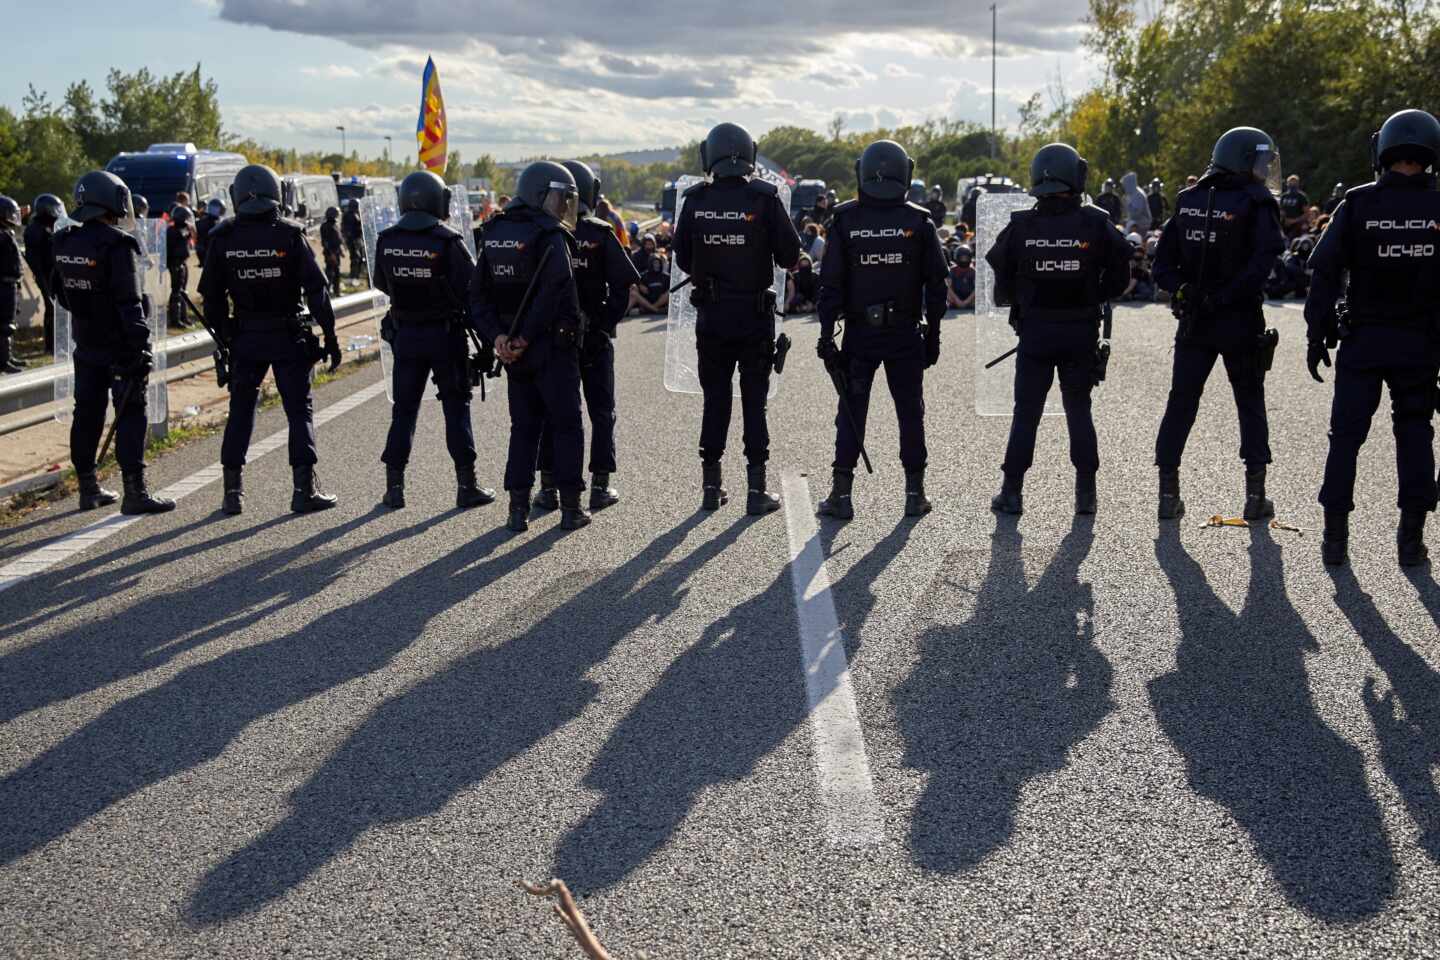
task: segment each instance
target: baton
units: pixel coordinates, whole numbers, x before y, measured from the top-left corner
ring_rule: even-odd
[[[96,460],[96,466],[102,463],[109,449],[117,431],[120,420],[128,404],[137,382],[135,379],[127,378],[126,384],[116,408],[116,415],[108,431]]]
[[[668,291],[673,294],[679,291],[692,282],[694,276],[688,276],[683,280]]]
[[[1004,353],[993,359],[985,364],[983,369],[989,369],[997,365],[1018,352],[1018,343],[1017,346],[1013,347]]]
[[[553,244],[548,246],[542,254],[535,271],[518,307],[510,328],[508,339],[513,339],[517,336],[521,321],[525,314],[533,297],[537,284],[547,262],[555,249]]]
[[[873,475],[874,471],[849,403],[848,394],[848,378],[843,370],[836,368],[831,371],[827,365],[832,381],[838,393],[843,414],[850,426],[851,432],[854,439],[867,472]]]

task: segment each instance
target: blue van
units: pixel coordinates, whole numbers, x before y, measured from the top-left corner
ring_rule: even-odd
[[[175,202],[176,193],[183,191],[189,194],[193,209],[200,210],[210,198],[220,197],[230,207],[229,189],[237,173],[250,162],[242,154],[196,149],[193,143],[155,144],[143,152],[122,152],[109,161],[106,170],[119,176],[134,194],[144,196],[150,204],[149,216],[158,217],[168,214]]]

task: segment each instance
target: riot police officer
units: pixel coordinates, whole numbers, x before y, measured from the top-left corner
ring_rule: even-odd
[[[992,509],[1009,514],[1023,514],[1023,477],[1032,465],[1038,427],[1053,377],[1058,376],[1069,434],[1071,460],[1076,472],[1075,510],[1078,515],[1094,514],[1097,508],[1096,477],[1100,461],[1091,408],[1091,391],[1104,378],[1109,342],[1098,337],[1108,301],[1125,291],[1129,281],[1130,245],[1103,209],[1083,203],[1088,165],[1070,145],[1054,143],[1042,147],[1031,160],[1031,193],[1038,201],[1034,209],[1015,213],[985,257],[995,272],[995,303],[1011,306],[1011,323],[1020,337],[1016,358],[1014,415],[1002,470],[1004,478],[1001,490],[992,500]]]
[[[212,231],[200,286],[207,322],[227,340],[232,362],[229,411],[221,452],[224,486],[222,510],[233,515],[243,510],[242,472],[250,442],[259,387],[268,369],[272,370],[289,426],[288,452],[294,480],[291,511],[305,513],[335,507],[336,498],[317,492],[314,467],[317,461],[310,382],[311,367],[323,357],[328,358],[331,372],[340,366],[341,354],[334,327],[335,321],[325,282],[300,224],[280,218],[281,183],[277,174],[265,165],[253,164],[240,169],[230,189],[236,215],[225,220]],[[302,295],[324,335],[323,349],[299,310]]]
[[[18,204],[8,196],[0,195],[0,374],[17,373],[24,369],[24,365],[13,361],[11,354],[12,339],[16,330],[15,321],[18,305],[18,292],[21,279],[21,255],[14,235],[20,229],[20,210]],[[42,295],[48,287],[41,286]]]
[[[178,204],[172,210],[170,223],[166,231],[166,260],[170,286],[167,316],[168,326],[184,328],[192,326],[185,313],[184,297],[189,277],[189,257],[195,229],[192,219],[192,212],[189,207]]]
[[[839,401],[831,493],[819,505],[817,514],[845,519],[853,517],[851,490],[865,428],[874,376],[882,364],[896,409],[900,435],[900,458],[906,477],[904,514],[919,517],[932,509],[923,487],[927,456],[924,427],[923,371],[937,362],[940,350],[940,321],[945,312],[947,263],[930,211],[904,200],[914,163],[899,143],[880,139],[866,147],[856,165],[859,198],[837,206],[822,267],[817,308],[822,329],[817,351],[829,370],[842,372],[835,384],[846,392]],[[844,323],[843,350],[836,347],[834,338],[838,322]]]
[[[614,343],[617,326],[627,307],[630,287],[641,280],[634,265],[621,246],[610,223],[592,214],[599,197],[601,182],[588,165],[574,160],[562,162],[576,180],[579,197],[573,268],[581,309],[586,319],[586,334],[580,355],[581,383],[592,430],[589,469],[592,477],[588,507],[593,511],[618,503],[619,495],[608,483],[616,469]],[[540,442],[541,487],[534,506],[552,510],[560,506],[553,472],[554,456],[552,437],[547,423]]]
[[[1100,194],[1095,199],[1095,205],[1104,211],[1113,223],[1123,225],[1125,221],[1123,209],[1123,203],[1118,193],[1118,186],[1114,178],[1108,178],[1103,182]]]
[[[948,211],[944,202],[943,188],[938,183],[932,185],[929,198],[924,206],[936,229],[943,226]]]
[[[1156,285],[1172,293],[1172,310],[1179,321],[1174,351],[1172,384],[1156,443],[1160,519],[1178,518],[1185,512],[1180,493],[1179,468],[1186,441],[1197,415],[1203,389],[1217,359],[1223,359],[1237,407],[1241,435],[1240,458],[1246,465],[1245,519],[1253,521],[1274,515],[1273,504],[1265,496],[1266,467],[1272,460],[1263,384],[1278,337],[1264,327],[1264,286],[1275,260],[1285,249],[1275,194],[1280,171],[1279,155],[1273,140],[1261,130],[1237,126],[1217,139],[1207,174],[1177,197],[1176,212],[1162,232],[1153,269]]]
[[[133,194],[132,199],[134,214],[137,219],[148,217],[149,211],[149,203],[145,196],[138,194]]]
[[[590,515],[579,503],[584,486],[581,468],[584,442],[580,401],[580,349],[585,334],[572,265],[573,235],[578,209],[578,191],[573,174],[557,162],[537,161],[522,169],[512,202],[485,226],[483,246],[470,288],[471,321],[505,366],[511,426],[504,486],[510,495],[507,528],[515,532],[526,531],[542,431],[548,425],[552,444],[554,481],[560,496],[562,529],[575,530],[590,523]]]
[[[153,360],[139,270],[140,244],[123,226],[134,222],[129,190],[115,174],[97,171],[83,175],[76,184],[74,217],[81,225],[55,235],[51,287],[71,317],[72,326],[75,403],[70,437],[72,461],[78,477],[80,510],[113,504],[117,495],[100,487],[95,474],[97,450],[104,425],[108,393],[114,396],[116,427],[116,457],[122,470],[123,488],[122,514],[162,513],[174,509],[174,501],[151,496],[145,482],[143,457],[146,438],[146,384]]]
[[[1398,112],[1386,120],[1375,139],[1372,158],[1379,179],[1348,191],[1310,258],[1313,273],[1306,309],[1309,370],[1320,381],[1319,366],[1331,364],[1328,349],[1339,339],[1328,456],[1319,499],[1324,508],[1323,561],[1331,565],[1345,564],[1358,456],[1381,398],[1381,384],[1389,386],[1398,471],[1400,521],[1397,538],[1400,565],[1422,565],[1429,556],[1422,536],[1428,511],[1435,510],[1437,499],[1432,425],[1440,344],[1440,249],[1435,237],[1440,221],[1440,195],[1435,188],[1440,146],[1440,125],[1430,113],[1415,109]],[[1336,304],[1348,273],[1344,315],[1337,316]]]
[[[210,234],[228,212],[226,205],[219,197],[212,197],[206,204],[204,212],[197,216],[194,225],[194,248],[197,259],[203,268],[208,248],[208,242]]]
[[[404,479],[427,377],[434,378],[445,421],[446,445],[456,469],[458,509],[493,503],[495,491],[478,487],[475,468],[476,452],[471,416],[472,385],[469,370],[467,298],[474,264],[460,234],[447,224],[451,191],[440,177],[426,170],[407,174],[397,195],[401,214],[398,222],[380,233],[376,244],[374,277],[376,288],[391,297],[390,309],[382,325],[382,334],[392,347],[392,422],[381,460],[386,465],[386,491],[382,502],[395,509],[405,506]]]
[[[349,279],[356,280],[361,278],[364,259],[363,229],[359,214],[358,200],[352,199],[345,202],[341,225],[341,232],[348,252],[349,262]]]
[[[1153,178],[1148,187],[1147,200],[1151,216],[1151,222],[1152,228],[1161,228],[1168,217],[1169,209],[1169,203],[1164,194],[1164,183],[1158,178]]]
[[[798,263],[800,240],[774,186],[759,179],[746,179],[755,169],[756,145],[747,130],[730,122],[713,127],[701,145],[702,166],[712,179],[689,188],[674,234],[675,261],[692,279],[691,301],[697,309],[698,373],[704,397],[700,441],[704,509],[713,510],[728,501],[721,470],[732,406],[731,380],[739,366],[748,483],[747,512],[756,516],[779,509],[779,497],[765,489],[769,444],[766,401],[775,354],[774,316],[776,295],[771,289],[774,263],[788,270]]]
[[[319,232],[324,263],[324,271],[333,298],[341,295],[341,278],[340,263],[343,247],[339,224],[340,211],[337,207],[331,206],[326,209]]]
[[[37,196],[32,204],[31,219],[24,232],[25,258],[35,280],[43,301],[43,324],[45,351],[51,354],[54,350],[54,292],[49,285],[53,267],[53,235],[58,221],[66,215],[64,204],[59,197],[48,193]]]

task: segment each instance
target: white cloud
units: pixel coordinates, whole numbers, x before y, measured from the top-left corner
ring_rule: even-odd
[[[330,64],[322,66],[303,66],[300,71],[303,75],[319,79],[334,80],[346,80],[357,79],[361,77],[361,72],[354,67],[342,64]]]

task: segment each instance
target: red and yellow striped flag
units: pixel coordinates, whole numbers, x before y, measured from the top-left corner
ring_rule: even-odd
[[[419,160],[424,167],[442,176],[446,170],[448,149],[446,113],[437,70],[432,58],[428,58],[422,79],[422,96],[416,132],[419,149]]]

